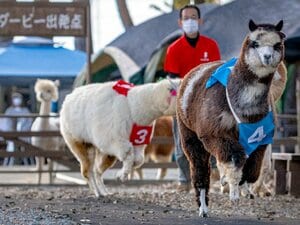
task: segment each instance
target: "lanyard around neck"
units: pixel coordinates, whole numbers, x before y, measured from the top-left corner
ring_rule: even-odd
[[[237,122],[237,123],[241,123],[241,120],[240,119],[235,112],[232,105],[230,100],[227,85],[225,89],[226,93],[226,98],[230,109],[234,117]],[[272,110],[271,106],[269,104],[269,112],[273,111]]]

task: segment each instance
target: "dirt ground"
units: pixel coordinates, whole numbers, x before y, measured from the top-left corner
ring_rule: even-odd
[[[1,194],[0,197],[0,224],[7,225],[15,224],[34,225],[51,224],[56,225],[83,224],[122,224],[126,225],[137,224],[165,224],[172,225],[187,224],[191,225],[198,224],[204,225],[221,224],[229,225],[240,224],[246,225],[275,224],[279,224],[296,225],[300,224],[300,199],[286,195],[251,199],[241,198],[238,207],[232,206],[227,196],[219,194],[219,192],[212,190],[210,194],[210,218],[199,218],[193,192],[187,193],[177,193],[175,187],[175,182],[162,185],[130,186],[121,185],[117,186],[109,186],[109,188],[114,194],[108,197],[101,197],[97,200],[86,186],[61,186],[26,186],[18,187],[14,186],[0,187]]]

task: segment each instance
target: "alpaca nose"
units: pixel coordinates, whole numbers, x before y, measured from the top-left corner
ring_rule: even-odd
[[[271,59],[271,55],[269,54],[265,55],[264,56],[265,60],[269,61]]]

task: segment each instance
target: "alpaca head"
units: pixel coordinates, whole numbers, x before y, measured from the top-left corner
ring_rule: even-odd
[[[156,87],[156,94],[155,98],[158,99],[159,105],[158,104],[159,109],[163,114],[164,115],[175,115],[176,111],[176,97],[180,84],[180,79],[165,79],[161,81],[160,81]]]
[[[277,68],[278,64],[282,61],[284,54],[284,40],[285,35],[281,31],[283,24],[283,20],[279,21],[277,25],[267,24],[255,24],[251,19],[249,22],[249,27],[250,33],[245,39],[243,47],[241,56],[251,71],[261,78],[267,76],[271,73],[274,73]]]
[[[37,100],[40,102],[44,102],[57,101],[58,99],[58,92],[59,82],[58,80],[54,81],[49,80],[45,79],[37,79],[34,88],[36,95]]]

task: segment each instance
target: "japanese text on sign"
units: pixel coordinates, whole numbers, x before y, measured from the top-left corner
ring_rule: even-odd
[[[66,6],[66,5],[59,4],[49,3],[49,7],[44,5],[22,4],[19,5],[15,3],[14,7],[2,6],[0,8],[0,35],[30,35],[34,33],[36,35],[57,35],[84,36],[85,34],[86,12],[85,8],[75,7],[71,5]]]

